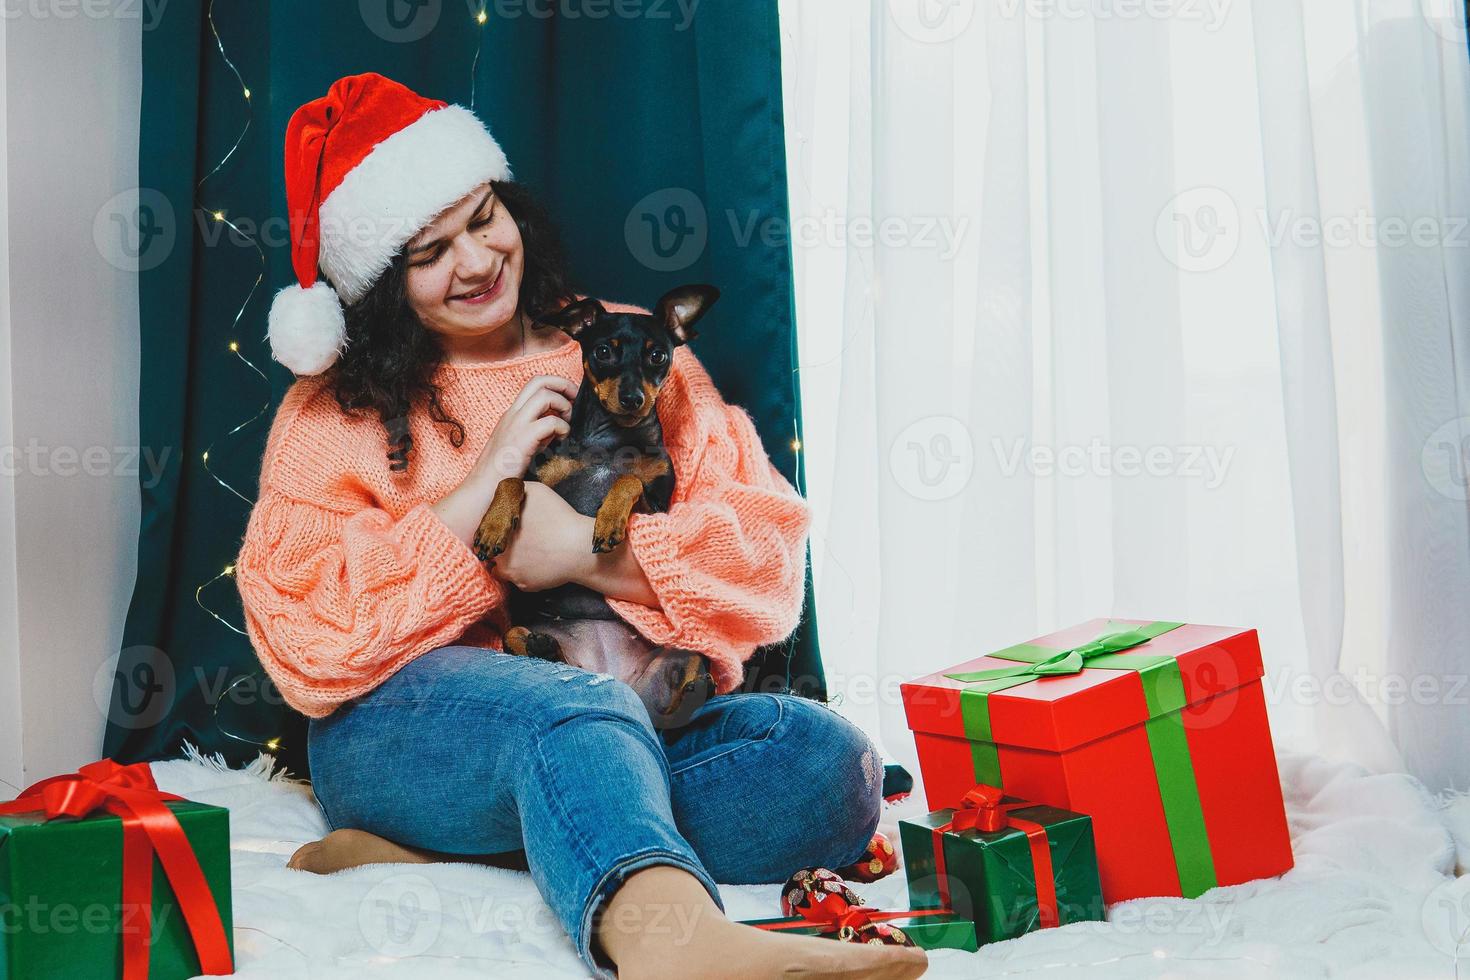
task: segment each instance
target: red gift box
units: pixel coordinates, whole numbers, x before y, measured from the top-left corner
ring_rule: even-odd
[[[976,782],[1003,787],[1008,793],[1093,817],[1103,896],[1108,903],[1146,896],[1197,896],[1209,888],[1281,874],[1294,864],[1261,683],[1263,669],[1257,633],[1252,629],[1128,620],[1094,620],[900,685],[909,726],[914,732],[928,809],[955,808]]]

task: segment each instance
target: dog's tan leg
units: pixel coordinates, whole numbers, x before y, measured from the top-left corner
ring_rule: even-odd
[[[634,507],[644,492],[644,485],[641,479],[631,474],[624,474],[615,481],[599,508],[595,521],[593,550],[598,554],[613,551],[625,539],[628,520]]]
[[[481,561],[492,559],[504,551],[508,545],[510,536],[519,526],[521,513],[525,498],[524,482],[518,478],[506,478],[499,483],[491,504],[481,521],[473,542],[476,553]]]
[[[522,656],[528,655],[526,644],[527,639],[532,633],[528,628],[521,626],[516,626],[507,631],[504,635],[504,652]]]

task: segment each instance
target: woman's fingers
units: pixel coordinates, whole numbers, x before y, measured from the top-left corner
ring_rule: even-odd
[[[567,401],[570,410],[570,400],[575,397],[578,387],[577,383],[556,375],[539,375],[532,378],[523,388],[506,412],[507,415],[522,409],[544,393],[555,393]]]
[[[569,434],[570,426],[566,420],[556,415],[548,415],[537,419],[532,425],[531,430],[537,439],[537,452],[553,439]]]
[[[556,415],[548,415],[537,419],[533,424],[533,430],[539,436],[555,436],[566,435],[570,430],[570,425],[566,420]]]
[[[537,398],[532,400],[527,406],[538,419],[549,411],[553,411],[562,417],[569,420],[571,414],[572,402],[559,392],[546,388]]]

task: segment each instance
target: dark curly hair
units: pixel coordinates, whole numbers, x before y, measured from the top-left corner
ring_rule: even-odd
[[[342,354],[329,371],[334,395],[343,412],[375,411],[385,430],[391,470],[406,471],[413,443],[408,424],[409,409],[417,402],[425,403],[431,419],[448,427],[452,444],[458,448],[464,441],[464,426],[446,412],[440,400],[441,388],[430,380],[446,356],[437,336],[425,327],[409,305],[406,286],[408,262],[406,244],[368,292],[345,310],[346,344]],[[532,319],[561,307],[571,295],[560,244],[549,217],[524,186],[512,181],[491,181],[491,187],[519,228],[524,250],[524,264],[519,293],[519,309]]]

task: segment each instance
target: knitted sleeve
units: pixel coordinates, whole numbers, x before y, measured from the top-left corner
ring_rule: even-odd
[[[417,503],[396,519],[366,496],[353,495],[350,480],[305,477],[297,468],[325,471],[320,460],[331,451],[297,414],[302,400],[288,395],[277,414],[262,464],[261,492],[250,516],[233,572],[243,603],[247,633],[263,666],[290,705],[310,717],[324,717],[343,701],[366,693],[422,652],[456,641],[475,621],[504,602],[505,588],[425,502]],[[304,431],[286,434],[294,423]]]
[[[811,519],[808,503],[771,463],[748,412],[724,401],[691,351],[681,347],[676,352],[672,410],[660,414],[675,469],[675,492],[668,513],[631,515],[627,541],[660,603],[660,609],[610,597],[610,607],[652,642],[699,651],[710,657],[718,694],[731,691],[742,682],[743,665],[758,646],[785,640],[799,623],[805,597],[806,541]]]

